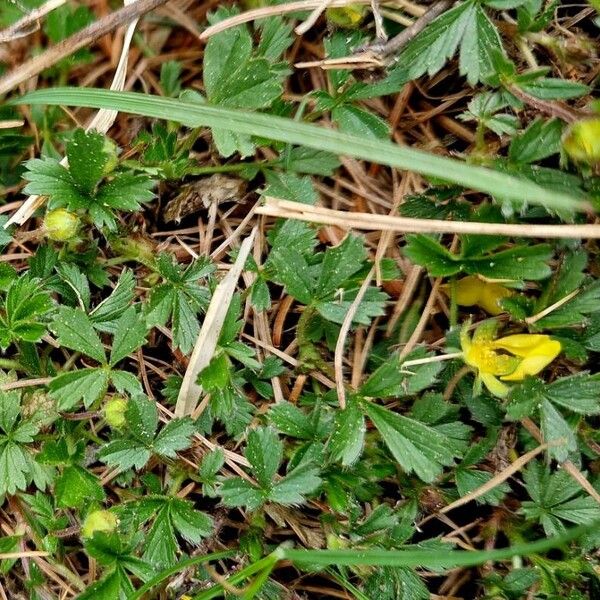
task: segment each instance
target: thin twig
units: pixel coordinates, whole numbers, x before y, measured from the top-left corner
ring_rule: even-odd
[[[576,289],[559,300],[538,313],[524,319],[525,323],[529,325],[536,323],[539,320],[550,314],[568,302],[576,296],[580,291],[580,289]]]
[[[385,43],[377,42],[362,50],[365,51],[371,51],[383,57],[389,56],[394,54],[400,49],[413,39],[433,21],[449,8],[453,5],[454,0],[440,0],[434,4],[409,27],[408,27]]]
[[[18,66],[0,79],[0,96],[12,90],[22,83],[35,76],[80,49],[89,45],[121,25],[136,19],[161,5],[165,4],[170,0],[139,0],[118,10],[95,22],[66,39],[60,42],[43,53]]]
[[[298,25],[294,30],[297,35],[302,35],[309,31],[316,23],[321,15],[328,7],[331,4],[332,0],[321,0],[318,6],[314,8],[305,21]]]
[[[322,5],[322,0],[301,0],[292,2],[250,10],[238,15],[223,20],[205,29],[200,36],[201,39],[207,39],[218,33],[233,27],[256,20],[272,16],[304,11],[314,9]],[[331,0],[329,7],[343,7],[350,3],[348,0]],[[352,0],[356,4],[370,4],[371,0]]]
[[[30,11],[15,23],[0,32],[0,43],[12,41],[19,38],[24,37],[37,30],[36,22],[50,12],[61,6],[67,2],[67,0],[48,0],[44,4]]]
[[[342,323],[336,344],[334,354],[334,366],[336,387],[339,405],[341,409],[345,409],[346,405],[346,400],[343,371],[343,359],[345,342],[354,317],[372,280],[374,273],[374,268],[372,268],[363,282],[355,298],[351,304],[346,314]]]
[[[600,495],[592,485],[576,466],[569,459],[560,463],[560,465],[580,486],[583,489],[600,505]],[[538,442],[542,442],[543,438],[539,429],[535,423],[529,418],[521,419],[521,423],[525,428]]]
[[[550,446],[559,444],[560,440],[553,440],[551,444],[544,443],[532,450],[521,456],[505,469],[491,478],[491,479],[482,485],[448,505],[442,508],[439,512],[441,514],[447,513],[480,497],[494,489],[523,468],[530,461]]]
[[[600,224],[567,224],[561,225],[467,222],[447,220],[410,218],[357,212],[350,213],[268,197],[265,205],[256,209],[256,213],[276,217],[291,218],[299,220],[337,226],[347,229],[355,229],[369,231],[395,231],[405,233],[441,233],[495,235],[535,238],[572,239],[600,239]]]
[[[207,367],[214,354],[222,327],[238,281],[250,253],[256,232],[256,227],[242,244],[235,262],[231,269],[216,288],[207,311],[180,388],[175,410],[175,416],[180,417],[189,415],[194,411],[197,402],[202,392],[202,388],[197,382],[200,372]]]

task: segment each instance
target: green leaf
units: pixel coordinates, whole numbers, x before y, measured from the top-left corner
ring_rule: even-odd
[[[312,299],[312,291],[314,282],[305,258],[296,249],[281,247],[277,247],[270,252],[269,261],[275,272],[274,280],[284,286],[289,294],[304,304],[309,305]]]
[[[248,435],[245,455],[260,486],[266,489],[270,488],[283,456],[283,446],[276,433],[272,428],[266,427],[262,427],[250,431]]]
[[[88,368],[69,372],[56,376],[48,385],[51,395],[58,400],[58,405],[61,410],[69,410],[74,407],[79,401],[83,401],[85,408],[89,407],[104,395],[107,389],[109,380],[109,372],[104,369]]]
[[[435,75],[456,52],[460,45],[459,62],[460,75],[465,75],[469,84],[474,85],[493,69],[493,52],[502,52],[501,40],[496,28],[478,3],[468,0],[442,14],[406,45],[399,59],[408,70],[411,79],[415,79],[426,73],[431,76]]]
[[[126,418],[130,430],[136,439],[147,445],[151,444],[154,438],[158,425],[158,411],[155,403],[142,394],[131,398],[127,403]]]
[[[50,207],[55,208],[64,206],[81,207],[85,205],[85,198],[77,187],[69,171],[55,159],[46,157],[41,159],[31,159],[25,163],[27,170],[22,177],[29,182],[22,191],[27,194],[47,195],[50,199]]]
[[[305,464],[296,468],[290,472],[282,479],[276,482],[268,494],[268,499],[273,502],[287,506],[296,506],[306,502],[306,496],[314,493],[321,483],[318,468],[309,464]]]
[[[563,125],[561,121],[557,119],[544,120],[538,117],[520,134],[514,137],[511,142],[508,156],[511,161],[519,163],[530,163],[538,161],[553,155],[559,153],[561,148],[561,138],[563,130]]]
[[[110,355],[110,365],[113,366],[139,348],[145,341],[147,330],[145,321],[142,315],[136,312],[135,307],[129,307],[123,314],[116,324],[112,347]]]
[[[403,254],[414,263],[424,266],[432,276],[449,276],[458,273],[460,269],[460,265],[452,254],[431,237],[422,234],[406,236],[407,244],[403,249]]]
[[[172,299],[173,304],[172,321],[173,340],[174,346],[180,349],[182,353],[187,354],[192,350],[198,336],[200,329],[197,316],[196,311],[192,309],[188,296],[181,290],[175,290]]]
[[[580,210],[585,208],[580,199],[567,192],[549,190],[529,181],[485,168],[468,165],[456,160],[436,156],[381,140],[371,140],[349,135],[271,115],[251,113],[204,105],[192,102],[126,92],[92,89],[53,88],[35,91],[20,99],[20,103],[37,104],[65,104],[117,110],[176,121],[192,127],[207,126],[220,128],[248,135],[255,135],[287,143],[302,145],[320,150],[354,157],[439,178],[495,195],[501,189],[503,198],[520,203],[539,204],[549,209]]]
[[[57,336],[60,344],[70,349],[80,352],[102,364],[106,364],[106,357],[102,343],[91,322],[87,315],[80,309],[61,306],[58,311],[52,324],[52,329]]]
[[[281,17],[273,16],[259,21],[260,33],[260,39],[257,51],[258,55],[265,58],[270,61],[278,60],[286,49],[293,43],[294,37],[291,35],[292,29],[291,25],[287,23]]]
[[[115,287],[110,294],[105,298],[90,312],[89,317],[93,325],[98,329],[111,333],[115,333],[116,329],[114,324],[127,308],[134,297],[135,279],[132,271],[128,269],[124,269],[119,277]]]
[[[108,443],[100,449],[98,456],[104,463],[112,467],[118,467],[120,472],[133,468],[139,470],[143,468],[151,457],[151,451],[140,443],[130,439],[118,439]]]
[[[350,277],[361,269],[366,256],[366,252],[364,248],[363,238],[351,235],[348,235],[341,244],[335,247],[326,249],[318,280],[314,288],[315,297],[322,298],[335,291]]]
[[[457,489],[461,497],[465,496],[490,481],[494,476],[490,473],[485,471],[468,469],[457,469],[455,479]],[[505,481],[479,497],[476,501],[497,506],[501,503],[505,495],[510,492],[510,487]]]
[[[295,405],[288,402],[281,402],[272,406],[268,414],[270,422],[280,431],[286,435],[300,439],[309,440],[313,438],[314,430],[311,420],[302,410]]]
[[[173,419],[162,429],[156,437],[153,444],[153,448],[156,453],[164,457],[171,458],[176,458],[177,452],[188,448],[191,444],[191,436],[195,433],[196,429],[192,420],[186,417],[182,419]]]
[[[589,415],[600,413],[600,375],[591,375],[585,372],[581,372],[574,375],[557,379],[552,383],[545,386],[544,393],[545,397],[552,402],[561,406],[569,410],[580,414]]]
[[[0,445],[0,494],[5,494],[14,495],[17,490],[25,490],[28,483],[28,477],[30,469],[29,462],[24,450],[17,444],[11,441],[3,441]]]
[[[143,559],[149,562],[156,568],[163,568],[174,564],[178,547],[173,526],[169,512],[169,505],[165,504],[158,512],[153,524],[148,533],[145,541]]]
[[[255,487],[246,480],[239,477],[233,477],[225,480],[219,490],[223,506],[234,507],[244,506],[249,510],[256,510],[264,501],[263,492]]]
[[[390,133],[389,124],[378,116],[366,110],[350,104],[343,104],[332,109],[332,118],[338,125],[342,132],[378,139],[387,138]]]
[[[213,527],[212,519],[204,513],[193,509],[193,503],[178,499],[172,499],[170,502],[170,511],[172,522],[177,532],[190,543],[196,545],[200,544],[203,538],[208,536],[212,533]]]
[[[464,263],[464,271],[470,274],[479,274],[489,278],[516,280],[540,280],[548,277],[552,272],[548,262],[552,256],[552,248],[544,243],[533,246],[518,246],[478,259],[473,259]]]
[[[584,96],[590,93],[590,88],[584,84],[563,79],[542,77],[526,84],[520,84],[520,88],[525,92],[535,97],[545,100],[565,100]]]
[[[27,274],[17,278],[13,278],[9,286],[3,303],[4,317],[0,319],[0,347],[5,350],[14,341],[22,340],[28,342],[37,342],[46,333],[45,319],[53,306],[51,298],[46,291],[42,289],[40,282]]]
[[[120,592],[122,584],[122,574],[120,570],[117,570],[110,573],[98,581],[92,584],[82,593],[77,596],[77,600],[114,600],[120,597]]]
[[[364,417],[361,408],[356,400],[351,399],[348,403],[345,409],[337,412],[334,420],[333,431],[328,446],[331,455],[334,460],[339,460],[345,466],[349,466],[355,463],[361,455],[364,445],[366,427]]]
[[[69,170],[75,183],[85,194],[91,193],[102,178],[109,157],[104,150],[105,139],[103,135],[97,132],[93,131],[86,132],[82,129],[76,129],[72,138],[66,145],[66,152],[69,163]]]
[[[112,179],[101,186],[95,198],[96,205],[131,212],[142,209],[142,204],[151,201],[155,194],[151,191],[155,183],[150,178],[145,175],[138,175],[127,172],[115,174]]]
[[[309,177],[302,177],[291,172],[281,172],[267,171],[265,175],[267,186],[262,195],[314,205],[316,203],[318,196]]]
[[[444,466],[451,466],[455,455],[446,437],[434,429],[419,422],[390,411],[368,401],[365,405],[365,411],[378,430],[393,456],[408,473],[415,472],[419,478],[426,482],[431,482],[441,474]]]
[[[66,467],[61,476],[55,481],[55,490],[57,506],[64,508],[81,508],[89,505],[92,501],[102,502],[105,497],[103,489],[99,479],[83,468],[75,465]]]
[[[541,420],[541,429],[544,439],[547,443],[560,442],[556,445],[552,445],[548,450],[549,454],[559,462],[567,460],[570,453],[577,451],[577,441],[573,430],[558,411],[554,407],[552,403],[547,400],[543,400],[540,410]]]

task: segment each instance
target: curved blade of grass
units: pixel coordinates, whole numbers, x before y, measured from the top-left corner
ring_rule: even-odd
[[[516,556],[528,556],[545,552],[564,545],[594,530],[594,523],[573,528],[563,535],[495,550],[471,551],[411,548],[403,550],[368,549],[330,550],[310,550],[279,548],[275,551],[282,560],[286,559],[296,563],[312,565],[365,566],[419,567],[435,570],[444,570],[457,567],[471,567],[490,561],[509,560]]]
[[[362,138],[322,127],[303,123],[272,115],[230,109],[175,99],[130,92],[117,92],[99,89],[56,88],[34,91],[12,102],[23,104],[35,104],[64,105],[112,109],[144,116],[174,121],[190,127],[208,126],[327,151],[339,155],[345,155],[437,178],[463,186],[515,201],[536,204],[555,210],[586,210],[590,207],[581,200],[566,194],[542,187],[530,181],[454,159],[437,156],[426,152],[397,145],[389,141]]]

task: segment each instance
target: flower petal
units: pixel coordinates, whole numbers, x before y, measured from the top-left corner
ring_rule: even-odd
[[[488,373],[480,373],[480,377],[486,387],[493,395],[501,398],[505,397],[508,393],[510,388],[504,384],[498,379],[495,376]]]
[[[555,340],[549,340],[536,348],[534,352],[524,358],[512,374],[501,377],[503,381],[518,381],[522,380],[529,375],[535,375],[541,371],[557,357],[561,350],[561,343]]]
[[[516,334],[497,339],[491,345],[496,348],[501,348],[510,352],[518,356],[526,357],[534,351],[538,354],[538,348],[553,340],[548,335],[538,334]]]

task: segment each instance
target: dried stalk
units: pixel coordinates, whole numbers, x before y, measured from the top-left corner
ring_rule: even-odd
[[[135,2],[118,10],[95,22],[66,39],[60,42],[43,53],[34,57],[11,71],[0,79],[0,95],[4,95],[32,77],[37,75],[46,69],[80,49],[89,45],[98,39],[120,26],[136,19],[161,5],[165,4],[170,0],[136,0]]]
[[[230,270],[216,288],[212,298],[183,379],[175,409],[175,417],[182,417],[191,414],[194,410],[202,392],[202,388],[197,382],[200,372],[207,367],[214,354],[222,327],[238,281],[251,250],[257,230],[255,227],[241,245],[236,261]]]
[[[327,225],[336,225],[343,228],[370,231],[394,231],[404,233],[444,233],[490,235],[536,238],[581,239],[600,239],[600,224],[567,224],[561,225],[464,222],[447,220],[410,218],[364,213],[350,213],[268,197],[265,205],[256,209],[256,213],[276,217],[290,218]]]

